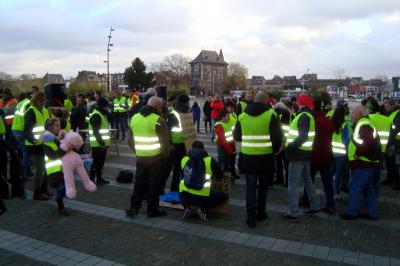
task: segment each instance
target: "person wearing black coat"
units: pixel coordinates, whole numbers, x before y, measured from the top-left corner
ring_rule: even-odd
[[[210,99],[207,99],[203,106],[204,120],[205,129],[206,133],[211,132],[211,112]],[[209,125],[209,131],[208,129],[207,125],[208,127]]]

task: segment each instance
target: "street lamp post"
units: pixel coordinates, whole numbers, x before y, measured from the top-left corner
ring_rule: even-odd
[[[110,26],[110,31],[108,36],[107,51],[107,60],[105,61],[103,61],[107,63],[107,74],[106,78],[107,88],[107,92],[109,95],[110,91],[110,76],[109,71],[110,53],[111,49],[109,48],[114,45],[111,42],[112,35],[112,31],[115,31],[115,29],[111,27]]]

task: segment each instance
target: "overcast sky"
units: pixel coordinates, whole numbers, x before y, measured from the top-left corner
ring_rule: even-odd
[[[192,58],[196,57],[201,50],[223,50],[226,62],[240,62],[248,67],[249,75],[263,75],[270,79],[274,74],[300,76],[308,70],[324,78],[333,77],[335,68],[345,68],[348,75],[369,78],[384,74],[390,77],[400,74],[400,0],[278,0],[200,0],[65,0],[0,0],[0,70],[11,74],[34,73],[40,76],[47,72],[61,73],[65,76],[76,76],[79,70],[93,70],[105,73],[106,46],[109,26],[115,27],[111,40],[115,46],[111,53],[111,72],[123,72],[135,56],[139,57],[149,66],[154,62],[160,61],[166,56],[176,53]]]

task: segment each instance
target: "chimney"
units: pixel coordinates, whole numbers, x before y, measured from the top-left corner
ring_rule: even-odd
[[[224,60],[224,55],[223,57],[222,49],[220,49],[219,56],[220,59]]]

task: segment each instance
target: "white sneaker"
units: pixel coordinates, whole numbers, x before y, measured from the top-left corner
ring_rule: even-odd
[[[196,210],[196,211],[199,216],[201,220],[206,221],[207,221],[207,215],[205,210],[201,208],[197,209]]]

